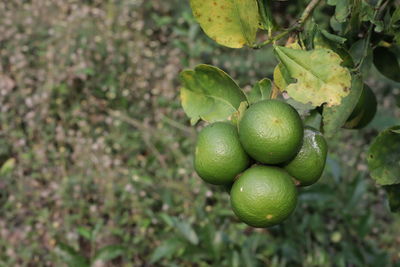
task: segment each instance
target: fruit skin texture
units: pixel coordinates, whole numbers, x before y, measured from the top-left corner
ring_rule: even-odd
[[[301,186],[307,186],[313,184],[318,181],[321,176],[325,166],[327,154],[328,147],[325,139],[322,134],[318,131],[310,127],[305,127],[304,133],[303,144],[298,154],[290,161],[284,165],[284,169],[292,176],[299,181]]]
[[[199,176],[205,181],[212,184],[219,185],[232,183],[236,175],[243,171],[248,167],[250,160],[240,143],[236,127],[231,124],[223,122],[216,122],[202,129],[198,136],[195,150],[194,167]]]
[[[377,110],[377,100],[375,95],[371,89],[368,85],[364,84],[364,88],[355,108],[352,113],[347,120],[343,128],[352,129],[359,129],[363,128],[371,122],[375,115]]]
[[[269,227],[280,223],[288,217],[295,209],[297,202],[297,190],[289,174],[279,167],[265,166],[255,166],[245,171],[233,185],[231,192],[231,203],[233,211],[240,220],[253,227]]]
[[[294,156],[299,150],[302,144],[303,134],[303,126],[301,118],[294,108],[287,104],[277,100],[264,100],[252,105],[249,109],[245,111],[242,118],[239,123],[239,138],[246,152],[253,158],[262,163],[269,164],[276,164],[285,162]]]

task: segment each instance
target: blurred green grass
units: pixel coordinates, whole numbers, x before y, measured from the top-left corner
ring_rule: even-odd
[[[380,111],[371,126],[359,132],[344,130],[330,142],[330,153],[326,170],[320,183],[301,192],[299,205],[294,215],[283,225],[264,230],[250,228],[238,222],[230,209],[229,196],[220,188],[206,185],[193,173],[192,151],[197,129],[191,127],[180,106],[178,74],[180,70],[201,63],[214,64],[226,70],[245,88],[259,79],[271,75],[276,62],[270,49],[255,50],[234,50],[218,47],[204,35],[193,19],[187,1],[101,0],[74,1],[52,0],[30,1],[14,0],[0,2],[0,161],[15,160],[2,175],[0,183],[0,202],[4,203],[0,210],[0,266],[87,266],[89,262],[95,266],[394,266],[400,259],[400,218],[389,212],[383,190],[374,186],[366,170],[365,153],[369,143],[379,130],[399,121],[399,112],[392,94],[399,95],[399,86],[388,82],[375,73],[367,81],[378,95]]]

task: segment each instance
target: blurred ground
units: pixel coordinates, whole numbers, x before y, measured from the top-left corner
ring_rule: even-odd
[[[272,73],[275,62],[269,49],[257,50],[232,50],[218,47],[203,34],[193,19],[187,1],[102,0],[13,0],[0,2],[0,162],[8,161],[10,171],[2,174],[0,202],[5,203],[0,210],[0,266],[86,266],[90,260],[96,266],[392,266],[400,260],[400,218],[389,212],[383,191],[374,186],[366,171],[365,156],[367,145],[379,130],[400,121],[400,115],[392,95],[399,95],[399,86],[386,81],[380,76],[374,75],[367,81],[378,95],[380,112],[370,127],[360,132],[342,131],[334,140],[330,140],[331,150],[325,175],[319,184],[303,191],[295,215],[283,225],[266,230],[254,230],[239,223],[230,210],[228,195],[220,188],[204,185],[193,172],[191,155],[195,134],[180,106],[178,74],[181,69],[201,63],[214,64],[226,70],[244,87]]]

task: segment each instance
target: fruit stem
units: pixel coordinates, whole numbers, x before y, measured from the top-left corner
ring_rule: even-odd
[[[259,44],[254,45],[253,48],[256,49],[262,48],[264,46],[275,42],[281,39],[290,33],[296,30],[299,30],[308,19],[317,5],[319,4],[321,0],[311,0],[310,2],[305,9],[300,17],[293,26],[290,27],[282,32],[271,38],[270,38]]]

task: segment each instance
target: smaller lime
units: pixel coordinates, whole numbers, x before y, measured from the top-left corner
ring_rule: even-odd
[[[265,166],[257,166],[247,169],[234,183],[231,190],[231,203],[233,211],[240,220],[253,227],[269,227],[280,223],[288,217],[295,209],[297,202],[297,190],[289,174],[279,167]]]
[[[371,89],[368,85],[364,84],[364,88],[355,108],[352,113],[347,120],[343,128],[352,129],[360,129],[364,127],[370,123],[374,117],[376,113],[377,109],[377,100],[375,95]]]
[[[322,134],[318,131],[310,127],[305,127],[303,142],[302,147],[297,155],[290,161],[284,165],[284,169],[297,180],[300,182],[300,185],[305,186],[313,184],[318,181],[321,176],[325,166],[327,154],[327,144]]]
[[[229,123],[223,122],[216,122],[205,127],[199,134],[197,141],[195,150],[194,165],[196,171],[201,178],[205,181],[212,184],[219,185],[229,184],[233,182],[236,175],[245,170],[248,166],[250,162],[249,156],[245,152],[240,143],[236,127]]]

